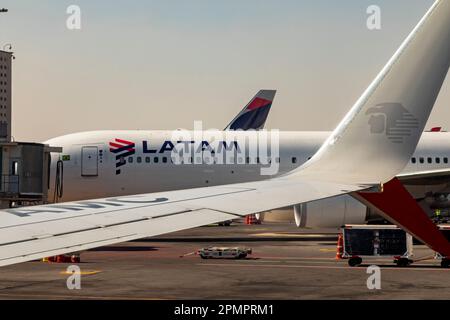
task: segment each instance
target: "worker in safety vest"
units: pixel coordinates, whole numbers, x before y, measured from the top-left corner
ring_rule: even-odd
[[[441,211],[440,209],[436,209],[435,212],[435,219],[438,221],[442,220],[441,219]]]

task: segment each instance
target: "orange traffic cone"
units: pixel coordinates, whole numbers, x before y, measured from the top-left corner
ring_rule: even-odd
[[[339,233],[337,245],[336,260],[341,260],[343,256],[343,235]]]
[[[257,219],[255,215],[249,215],[247,216],[246,217],[246,224],[249,225],[254,225],[259,224],[259,220]]]

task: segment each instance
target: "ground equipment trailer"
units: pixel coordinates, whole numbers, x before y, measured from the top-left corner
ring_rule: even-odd
[[[438,225],[439,230],[440,230],[449,242],[450,242],[450,224],[441,224],[443,225]],[[441,266],[444,268],[449,268],[450,266],[450,260],[447,258],[442,257],[439,253],[436,253],[435,258],[436,259],[441,261]]]
[[[252,254],[252,250],[247,248],[230,248],[212,247],[207,248],[199,249],[198,253],[202,259],[245,259],[248,255]]]
[[[378,258],[383,257],[393,257],[394,261],[398,266],[403,267],[410,265],[412,263],[413,249],[413,240],[412,236],[396,226],[390,225],[347,225],[342,228],[343,246],[341,257],[348,260],[348,264],[353,267],[361,265],[364,259]]]

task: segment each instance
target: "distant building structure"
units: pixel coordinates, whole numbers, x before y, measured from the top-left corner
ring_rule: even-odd
[[[30,205],[46,203],[48,200],[48,193],[50,186],[55,181],[50,181],[51,153],[58,153],[62,152],[61,148],[54,148],[44,144],[12,141],[12,67],[13,53],[0,50],[0,208],[4,208]]]
[[[12,138],[11,134],[12,132],[11,126],[12,112],[12,61],[13,57],[12,52],[0,51],[0,142],[11,142]]]

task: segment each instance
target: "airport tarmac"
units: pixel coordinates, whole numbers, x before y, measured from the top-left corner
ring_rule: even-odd
[[[65,272],[69,264],[58,264],[34,262],[1,268],[0,277],[0,299],[200,299],[450,299],[450,269],[441,269],[438,261],[430,259],[419,262],[408,268],[398,268],[388,259],[367,260],[362,267],[349,268],[346,261],[335,261],[336,235],[329,231],[320,230],[315,232],[299,231],[293,225],[277,224],[248,226],[241,224],[236,224],[231,227],[210,226],[177,233],[154,239],[127,243],[92,250],[81,254],[81,290],[68,290],[66,284],[68,276]],[[253,249],[253,255],[244,260],[203,260],[197,255],[181,256],[211,245],[249,247]],[[368,265],[379,265],[381,269],[381,290],[368,290],[367,285],[367,269]],[[415,246],[416,259],[430,257],[433,253],[424,246]]]

